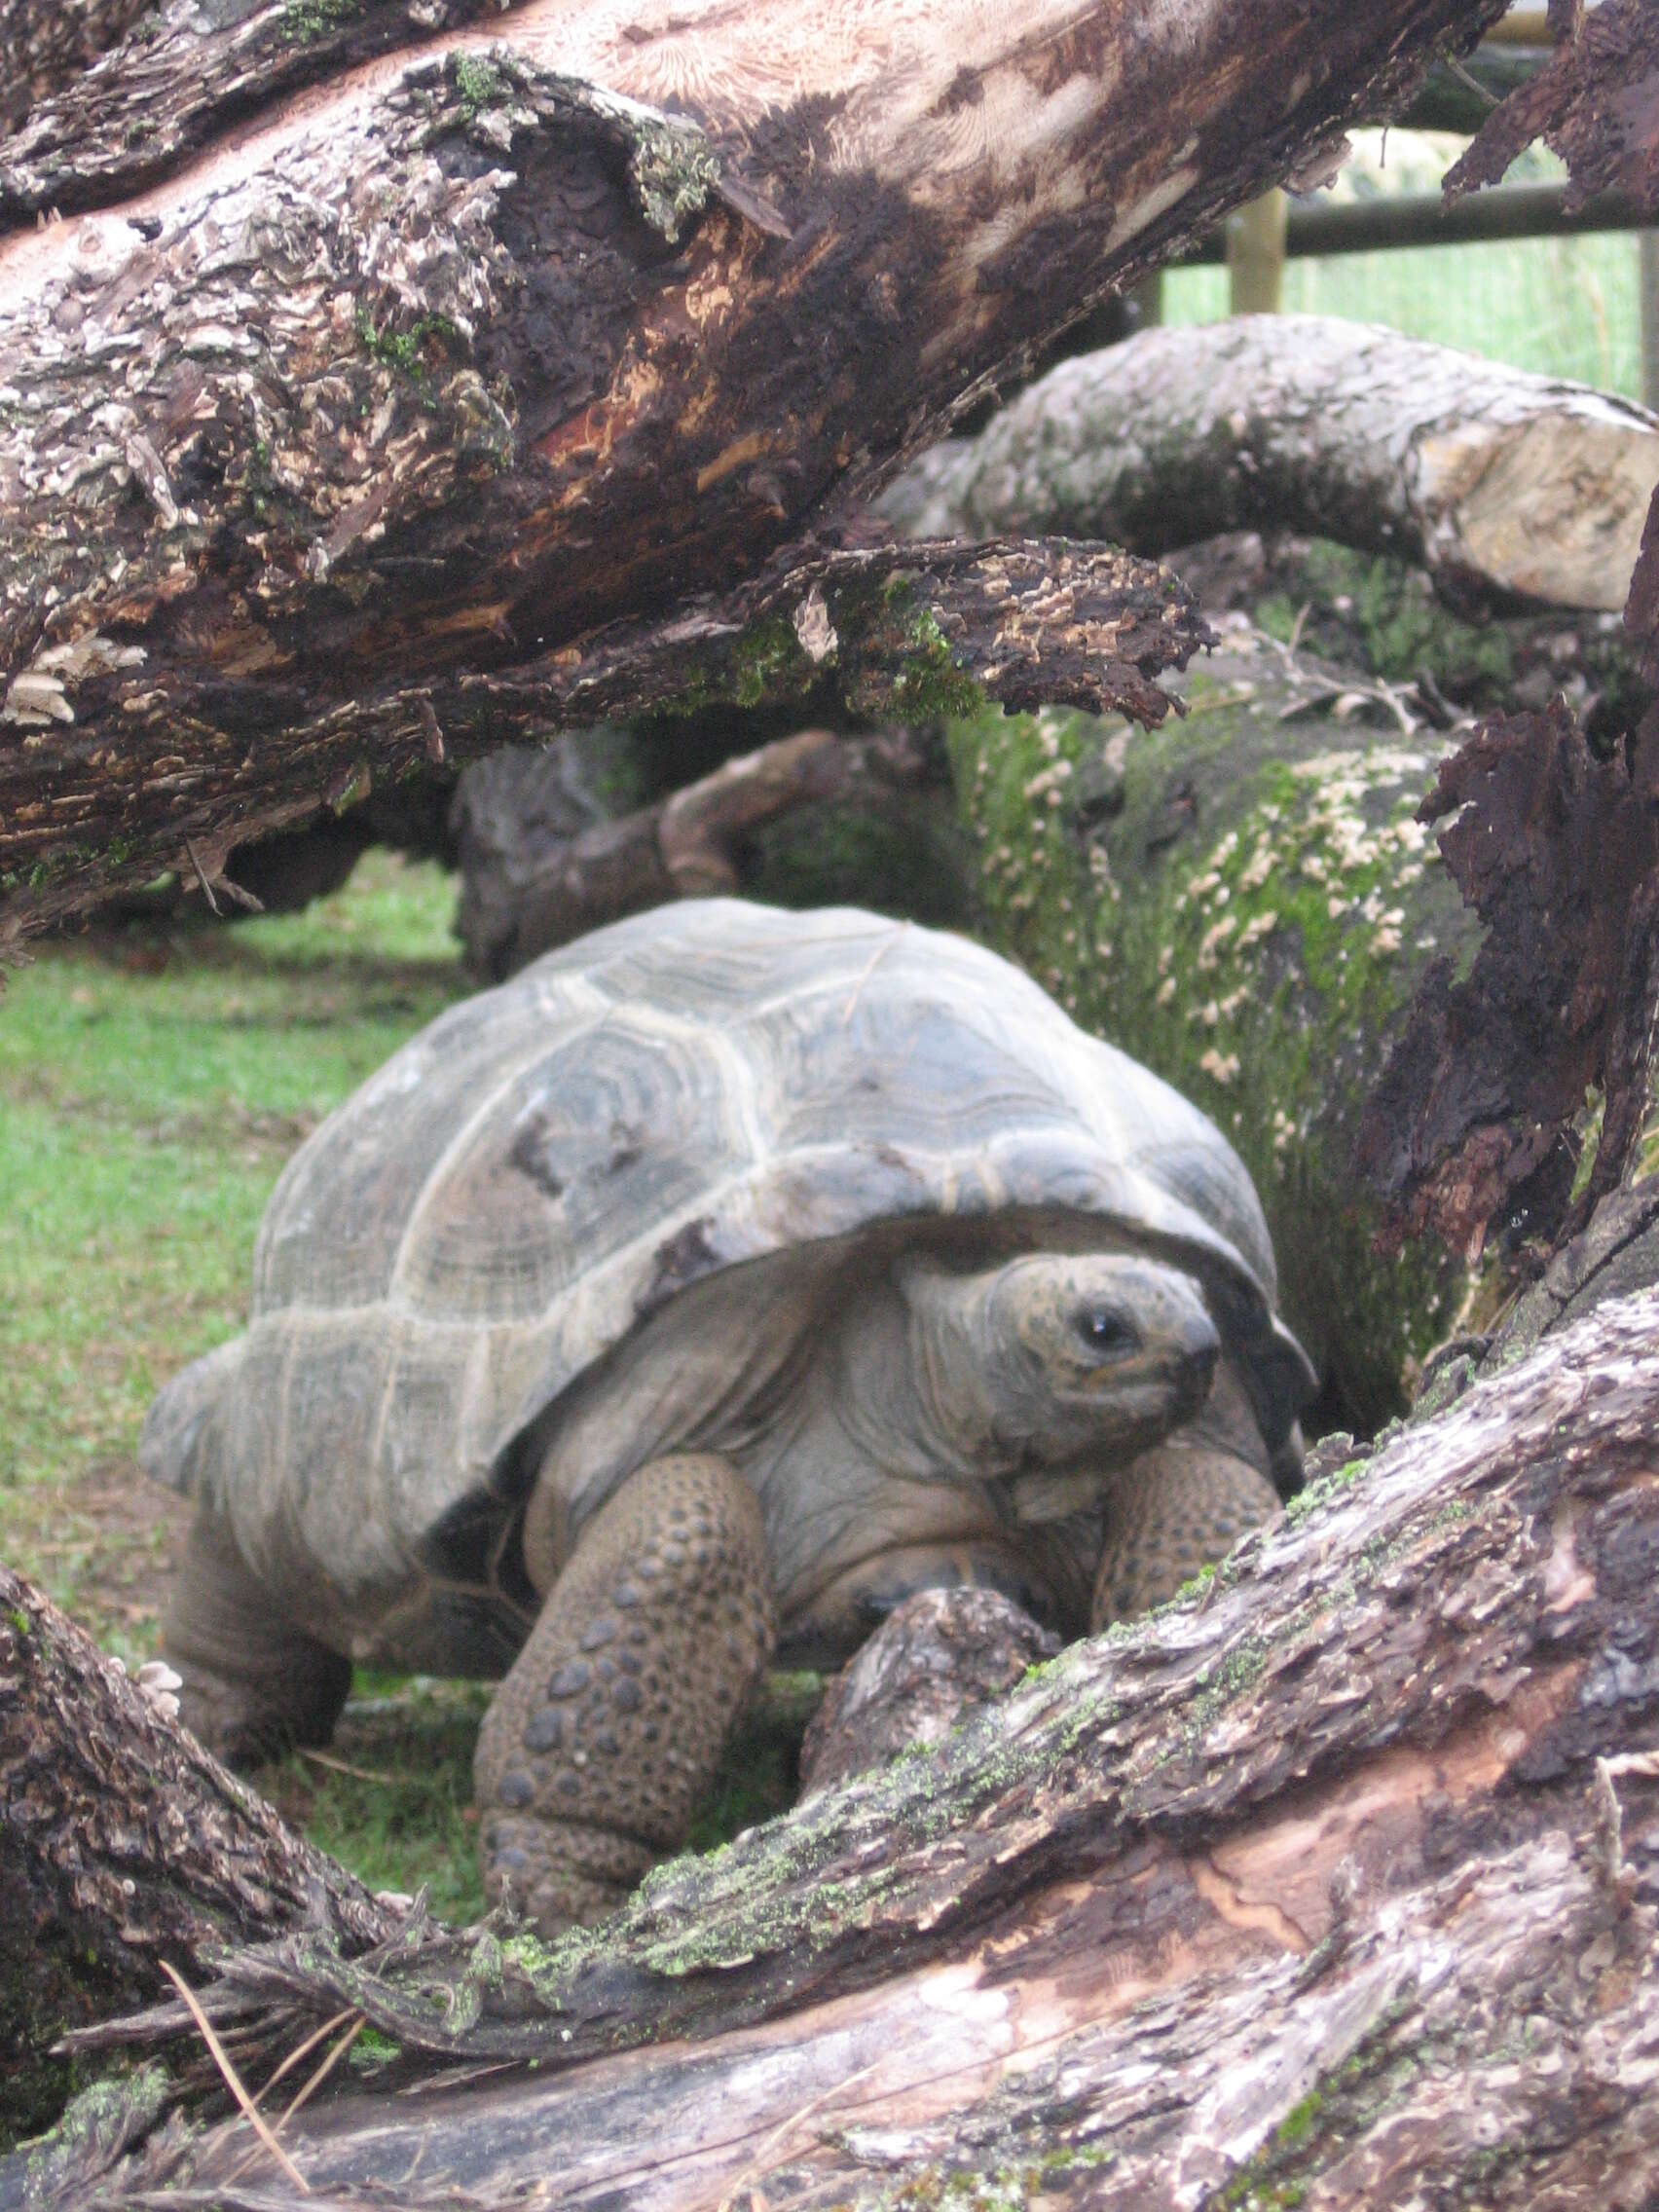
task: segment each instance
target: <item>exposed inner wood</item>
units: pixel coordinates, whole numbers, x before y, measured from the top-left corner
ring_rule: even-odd
[[[589,704],[575,674],[619,620],[656,637],[705,596],[793,558],[1008,368],[1420,68],[1435,38],[1477,30],[1498,0],[1393,0],[1381,12],[1263,0],[1245,53],[1224,0],[1048,0],[1015,19],[969,0],[860,6],[818,24],[779,0],[657,15],[605,1],[510,12],[492,55],[453,43],[324,84],[128,204],[12,237],[0,249],[0,383],[16,434],[0,456],[0,929],[15,936],[172,863],[188,839],[214,868],[235,845],[411,758],[445,744],[509,672],[540,705],[495,690],[483,742],[531,741]],[[776,649],[748,640],[745,696],[775,697]],[[620,685],[636,706],[676,692],[659,658],[654,682]]]

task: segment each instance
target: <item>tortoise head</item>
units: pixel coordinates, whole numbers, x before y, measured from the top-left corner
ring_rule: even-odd
[[[1198,1282],[1176,1268],[1137,1253],[1030,1254],[974,1275],[952,1275],[931,1269],[910,1270],[903,1280],[917,1355],[927,1366],[933,1403],[945,1412],[954,1405],[1000,1468],[1018,1461],[1063,1466],[1086,1458],[1106,1474],[1196,1416],[1209,1394],[1222,1346]]]

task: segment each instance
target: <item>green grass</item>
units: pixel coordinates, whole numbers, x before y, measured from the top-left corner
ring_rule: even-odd
[[[485,1908],[475,1848],[476,1820],[471,1803],[473,1748],[490,1690],[486,1684],[359,1675],[350,1705],[327,1753],[296,1753],[255,1777],[259,1788],[287,1816],[374,1889],[411,1892],[424,1885],[433,1914],[461,1925],[478,1918]]]
[[[343,893],[297,917],[50,944],[10,979],[0,1006],[0,1551],[72,1607],[112,1560],[90,1544],[81,1490],[137,1489],[130,1458],[146,1405],[165,1377],[242,1325],[255,1228],[278,1170],[299,1140],[401,1042],[464,988],[447,922],[453,895],[441,871],[375,855]],[[142,1648],[153,1630],[142,1619],[98,1618],[92,1624]],[[137,1542],[143,1512],[132,1510],[124,1540]]]
[[[1379,322],[1414,336],[1639,399],[1642,396],[1639,260],[1636,233],[1608,233],[1567,239],[1522,240],[1291,260],[1285,265],[1283,310]],[[1418,133],[1356,134],[1356,160],[1340,179],[1334,197],[1355,201],[1434,189],[1462,141]],[[1163,320],[1175,324],[1215,320],[1228,313],[1228,272],[1219,266],[1166,272],[1162,289]],[[1508,181],[1533,183],[1560,179],[1566,170],[1554,157],[1534,148],[1516,165]]]
[[[466,988],[449,928],[455,890],[441,870],[371,853],[344,891],[299,915],[47,943],[0,996],[0,1558],[41,1585],[111,1648],[129,1660],[154,1651],[171,1559],[189,1508],[142,1483],[132,1458],[140,1423],[157,1386],[182,1364],[242,1327],[256,1227],[279,1169],[302,1137],[410,1035]],[[474,1685],[379,1684],[353,1701],[331,1753],[357,1774],[299,1756],[256,1779],[316,1840],[378,1887],[429,1886],[435,1910],[465,1918],[481,1909],[469,1817],[471,1745],[486,1694]]]
[[[244,1321],[255,1232],[276,1178],[299,1140],[399,1046],[466,988],[450,932],[454,883],[438,869],[371,852],[344,891],[299,915],[46,943],[0,996],[0,1556],[39,1585],[129,1662],[151,1654],[188,1506],[143,1482],[132,1459],[141,1421],[158,1385],[192,1357],[239,1332]],[[362,1677],[327,1753],[295,1755],[252,1778],[288,1817],[375,1888],[425,1888],[434,1912],[463,1922],[482,1911],[470,1800],[472,1750],[487,1685]],[[706,1847],[788,1803],[804,1710],[775,1695],[734,1747],[693,1834]]]

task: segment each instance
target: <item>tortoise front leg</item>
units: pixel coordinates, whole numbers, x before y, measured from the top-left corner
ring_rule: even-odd
[[[1245,1389],[1231,1361],[1222,1362],[1206,1404],[1196,1419],[1133,1460],[1113,1482],[1108,1493],[1105,1539],[1095,1580],[1090,1618],[1091,1634],[1118,1619],[1131,1618],[1165,1601],[1204,1567],[1221,1560],[1245,1532],[1277,1515],[1281,1502],[1270,1473],[1271,1457]]]
[[[544,1933],[595,1920],[617,1906],[657,1858],[679,1847],[733,1727],[765,1669],[775,1637],[759,1501],[728,1461],[711,1455],[681,1455],[652,1461],[633,1473],[584,1530],[484,1720],[474,1760],[484,1882],[493,1902],[506,1897]]]
[[[1206,1566],[1219,1562],[1249,1530],[1273,1517],[1281,1509],[1278,1494],[1270,1479],[1246,1458],[1196,1436],[1184,1441],[1180,1433],[1136,1458],[1112,1485],[1103,1551],[1095,1580],[1090,1616],[1091,1634],[1118,1620],[1132,1618],[1164,1602]]]

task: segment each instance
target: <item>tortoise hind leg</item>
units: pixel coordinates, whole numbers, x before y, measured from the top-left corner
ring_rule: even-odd
[[[180,1717],[207,1747],[232,1765],[250,1766],[293,1745],[319,1746],[328,1743],[351,1683],[351,1661],[296,1629],[290,1613],[249,1570],[224,1519],[204,1507],[198,1512],[164,1628],[163,1650],[181,1676]]]
[[[759,1501],[731,1464],[713,1455],[679,1455],[637,1469],[587,1526],[485,1717],[474,1761],[485,1888],[493,1902],[506,1896],[544,1933],[598,1919],[621,1902],[658,1856],[680,1847],[727,1739],[766,1665],[775,1637]]]

